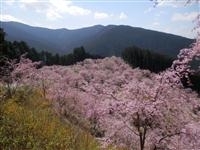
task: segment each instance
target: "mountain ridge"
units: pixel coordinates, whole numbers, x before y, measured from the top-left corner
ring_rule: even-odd
[[[101,25],[96,25],[88,27],[77,29],[68,29],[64,28],[56,29],[52,29],[41,27],[36,27],[16,22],[0,22],[2,27],[7,34],[7,40],[14,41],[24,41],[28,43],[32,47],[34,47],[39,50],[47,50],[51,52],[56,53],[64,54],[72,52],[75,47],[84,46],[89,53],[105,56],[110,56],[114,55],[119,56],[126,47],[135,46],[142,48],[153,50],[160,53],[175,56],[177,55],[180,49],[187,47],[195,40],[175,35],[158,31],[155,31],[138,27],[134,27],[126,25],[109,25],[105,26]]]

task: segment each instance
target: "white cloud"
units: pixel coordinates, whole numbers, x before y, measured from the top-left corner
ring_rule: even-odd
[[[110,15],[106,13],[102,12],[95,12],[94,14],[94,18],[97,19],[105,19],[109,17]]]
[[[86,9],[76,6],[69,6],[66,12],[68,12],[70,14],[76,16],[80,16],[78,15],[83,16],[88,15],[92,12],[90,10]]]
[[[151,25],[155,26],[159,26],[161,24],[158,22],[153,22],[153,24]]]
[[[58,13],[57,12],[52,10],[53,9],[49,9],[46,11],[46,15],[47,19],[52,21],[58,19],[63,17]]]
[[[88,15],[92,12],[88,9],[87,9],[77,6],[72,3],[72,1],[62,0],[50,0],[46,1],[34,0],[24,0],[20,2],[21,9],[22,8],[34,11],[38,13],[46,14],[45,15],[48,20],[54,20],[59,19],[63,17],[67,14],[69,15],[76,16],[83,16]]]
[[[72,2],[71,1],[61,0],[55,0],[57,1],[53,0],[49,0],[49,2],[50,6],[57,10],[61,12],[65,12],[67,10],[65,9],[69,7],[68,6],[72,5]]]
[[[123,12],[121,12],[119,18],[119,19],[123,20],[121,19],[127,19],[129,17]]]
[[[85,9],[81,7],[73,5],[71,1],[61,0],[56,0],[58,1],[52,0],[50,0],[50,2],[52,9],[58,12],[59,13],[67,13],[74,16],[82,16],[90,14],[92,12],[88,9]]]
[[[49,2],[43,1],[33,0],[27,1],[23,0],[25,1],[18,1],[19,5],[20,8],[30,11],[40,12],[44,12],[48,10],[49,6]]]
[[[198,16],[198,12],[192,12],[190,13],[181,13],[183,14],[179,13],[175,13],[172,17],[171,20],[174,21],[192,21]]]
[[[0,16],[0,20],[3,21],[14,21],[18,22],[25,23],[24,21],[13,16],[8,14],[1,14]]]

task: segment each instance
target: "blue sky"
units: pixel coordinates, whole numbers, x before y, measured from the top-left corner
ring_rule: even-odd
[[[0,5],[1,9],[0,20],[3,21],[16,21],[35,26],[45,27],[54,29],[61,28],[75,29],[94,25],[98,24],[105,25],[111,24],[120,25],[127,25],[145,28],[179,35],[187,37],[194,38],[196,34],[192,30],[195,25],[193,21],[199,12],[199,8],[200,4],[195,2],[185,5],[185,0],[157,0],[161,2],[155,7],[153,2],[149,0],[105,0],[61,0],[0,0]]]

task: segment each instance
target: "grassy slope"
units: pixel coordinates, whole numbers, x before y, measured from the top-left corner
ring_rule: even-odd
[[[83,131],[69,124],[61,122],[59,118],[55,115],[48,101],[43,98],[39,92],[29,91],[27,94],[27,90],[21,89],[10,99],[1,100],[0,107],[0,149],[38,149],[56,149],[79,150],[99,150],[98,145],[96,141],[90,134]],[[2,95],[2,89],[0,94]]]

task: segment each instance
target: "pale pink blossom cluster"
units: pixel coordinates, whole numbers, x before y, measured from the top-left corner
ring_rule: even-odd
[[[26,83],[29,83],[29,85],[31,80],[31,84],[33,87],[33,83],[37,83],[37,81],[35,79],[35,75],[37,74],[38,70],[37,71],[37,66],[39,66],[41,62],[31,62],[33,61],[27,58],[24,57],[27,55],[22,55],[19,62],[17,63],[13,63],[14,70],[12,71],[11,76],[13,80],[13,83],[16,84],[22,84],[26,85]]]
[[[20,62],[16,67],[17,72],[24,71],[24,75],[21,76],[21,80],[33,85],[33,81],[39,84],[34,84],[45,90],[45,95],[52,103],[57,114],[66,120],[89,131],[104,145],[111,143],[120,146],[125,146],[131,149],[180,149],[191,149],[198,150],[200,146],[199,134],[200,124],[200,99],[195,92],[176,86],[171,86],[171,82],[166,79],[172,77],[177,70],[167,71],[160,74],[154,74],[147,70],[133,69],[121,59],[116,57],[101,59],[94,60],[88,59],[71,66],[45,66],[39,69],[26,69],[34,66],[29,60]],[[197,47],[195,50],[198,51]]]
[[[173,62],[172,66],[172,70],[175,71],[177,77],[182,78],[180,77],[184,77],[188,78],[189,74],[193,72],[194,72],[194,71],[189,64],[193,61],[198,61],[199,64],[200,62],[200,39],[197,38],[195,44],[194,42],[191,48],[187,48],[180,50],[180,52],[177,57],[177,59]],[[200,64],[197,69],[200,70]]]

